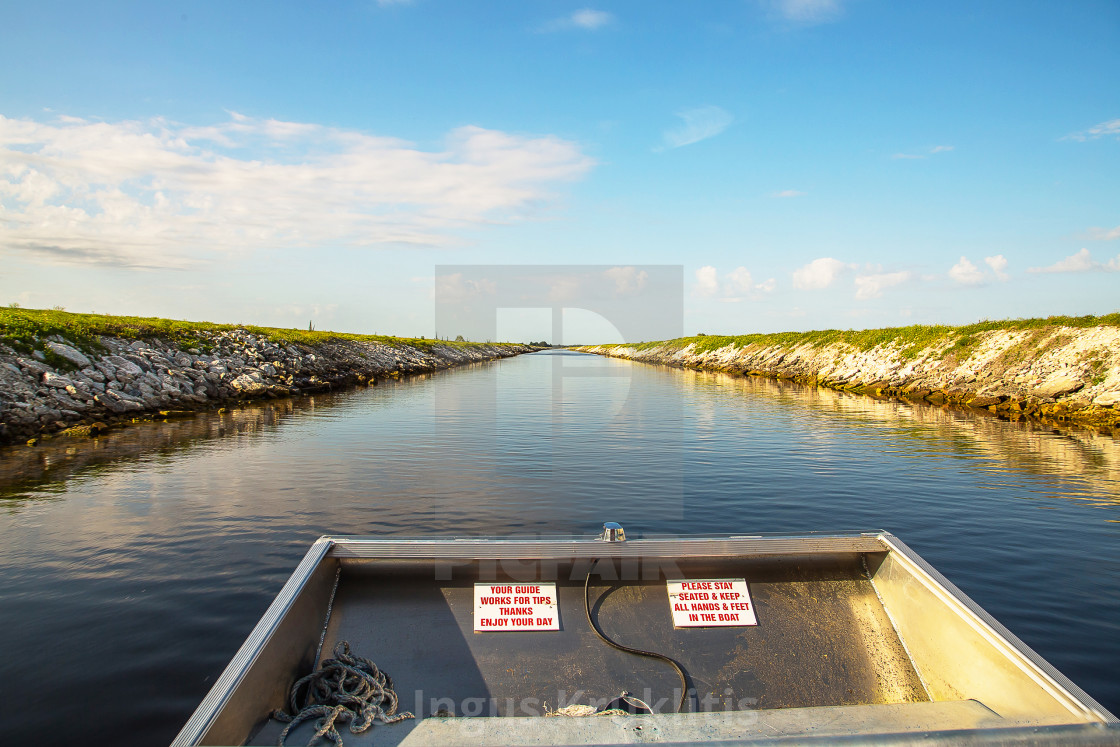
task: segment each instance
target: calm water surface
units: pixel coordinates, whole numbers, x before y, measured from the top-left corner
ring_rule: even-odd
[[[169,743],[235,652],[312,541],[323,533],[431,534],[592,533],[607,519],[621,521],[630,533],[729,533],[883,528],[897,534],[1006,625],[1113,712],[1120,710],[1120,441],[1111,437],[999,421],[988,417],[736,377],[557,353],[537,354],[337,395],[281,401],[165,424],[137,426],[96,440],[0,450],[0,720],[0,744]]]

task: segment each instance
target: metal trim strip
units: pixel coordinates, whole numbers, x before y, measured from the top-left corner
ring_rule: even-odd
[[[605,542],[598,540],[555,540],[494,538],[478,539],[389,539],[354,536],[332,536],[331,557],[361,559],[476,559],[480,560],[523,559],[558,559],[662,557],[671,558],[732,557],[880,552],[888,550],[877,533],[849,535],[798,537],[750,537],[723,539],[705,538],[631,539],[624,542]]]
[[[1120,730],[1115,725],[1087,724],[946,730],[919,732],[881,733],[819,736],[808,734],[791,737],[743,737],[712,742],[720,747],[788,747],[792,744],[801,747],[813,747],[819,745],[828,747],[849,745],[863,747],[874,745],[881,747],[913,747],[916,743],[926,747],[966,747],[973,745],[980,747],[1038,747],[1042,745],[1060,745],[1064,747],[1103,747],[1120,744]],[[657,742],[662,747],[695,747],[696,742]]]
[[[933,592],[990,643],[998,648],[1028,676],[1049,692],[1075,715],[1097,719],[1105,723],[1117,724],[1120,720],[1028,646],[902,541],[888,532],[882,532],[880,538],[897,560],[905,566]]]
[[[309,549],[279,593],[238,651],[172,743],[172,747],[184,747],[197,744],[203,737],[260,653],[318,565],[328,554],[334,542],[329,537],[320,537]]]

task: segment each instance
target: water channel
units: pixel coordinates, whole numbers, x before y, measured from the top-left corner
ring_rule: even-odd
[[[337,394],[269,401],[177,421],[132,426],[89,441],[63,440],[0,449],[0,627],[5,633],[0,669],[0,743],[152,745],[169,743],[228,662],[313,540],[321,534],[444,535],[593,533],[605,519],[621,522],[631,534],[745,533],[884,528],[894,532],[1033,648],[1115,713],[1120,706],[1120,440],[1088,431],[1067,431],[930,406],[880,400],[783,383],[552,351]]]

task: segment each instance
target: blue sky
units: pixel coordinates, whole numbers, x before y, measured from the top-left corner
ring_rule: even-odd
[[[683,264],[686,332],[725,333],[974,321],[980,319],[1120,311],[1120,5],[1114,2],[895,3],[875,0],[729,0],[725,2],[367,2],[349,3],[4,3],[0,37],[0,303],[235,322],[414,335],[433,335],[433,268],[446,264]],[[540,339],[551,330],[544,316],[504,314],[504,336]],[[570,339],[603,339],[611,330],[573,313]]]

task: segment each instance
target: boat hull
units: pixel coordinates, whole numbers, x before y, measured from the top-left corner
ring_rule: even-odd
[[[823,535],[630,539],[611,543],[593,539],[390,539],[328,536],[316,542],[174,744],[274,744],[283,725],[266,716],[286,704],[289,688],[343,640],[393,676],[402,706],[418,718],[389,726],[375,725],[376,744],[494,743],[616,744],[622,736],[690,741],[698,738],[746,741],[784,737],[854,736],[886,740],[892,735],[936,732],[994,734],[1067,730],[1120,744],[1117,719],[1037,655],[894,536],[878,532]],[[668,579],[746,578],[757,626],[674,627],[666,589]],[[558,630],[479,632],[475,625],[475,583],[555,583]],[[623,691],[637,695],[661,715],[544,719],[544,714],[574,704],[602,705]],[[603,633],[618,642],[670,656],[688,673],[687,713],[674,714],[682,691],[675,671],[662,662],[617,651],[600,641],[586,618],[585,596]],[[345,735],[348,744],[364,744],[368,735]]]

